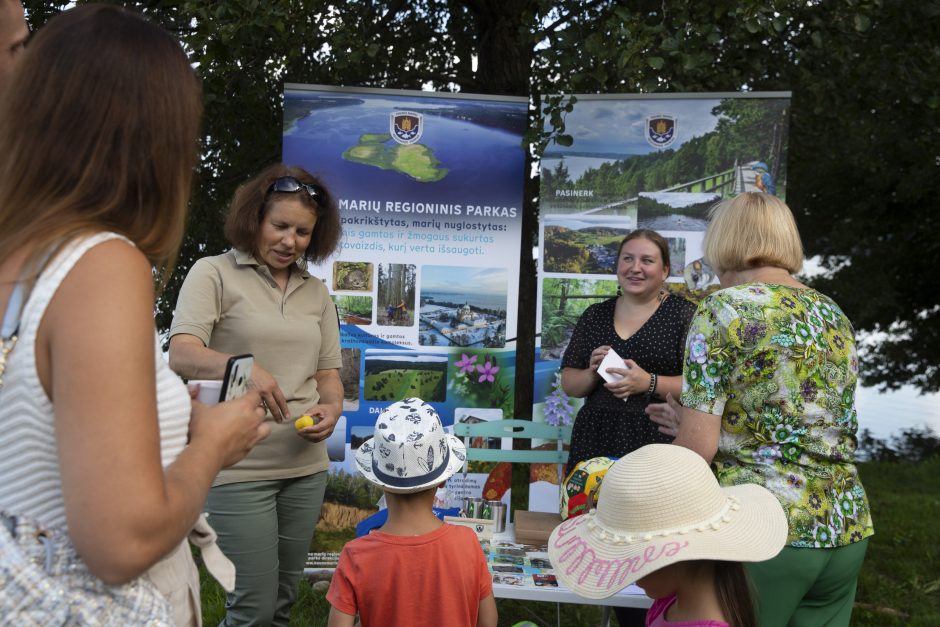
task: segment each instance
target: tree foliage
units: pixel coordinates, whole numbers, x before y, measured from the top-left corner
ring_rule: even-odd
[[[866,381],[892,387],[910,382],[924,390],[940,390],[940,273],[940,243],[937,214],[940,118],[940,0],[903,3],[884,0],[781,0],[772,3],[749,0],[698,2],[587,0],[366,0],[336,4],[317,0],[186,0],[167,2],[141,0],[121,3],[144,12],[181,37],[203,79],[206,108],[201,163],[192,202],[190,224],[175,275],[157,309],[158,326],[167,328],[180,282],[195,259],[224,250],[220,222],[234,187],[280,155],[282,87],[284,82],[528,95],[532,103],[531,151],[537,156],[552,141],[569,146],[564,115],[578,104],[562,96],[577,93],[793,90],[787,198],[799,221],[808,254],[821,256],[830,274],[813,282],[837,299],[860,330],[870,333],[861,364]],[[535,269],[530,254],[537,226],[537,179],[527,180],[521,261],[520,310],[535,312]],[[520,315],[516,415],[527,415],[534,335],[531,316]],[[24,1],[34,29],[69,3]],[[912,255],[901,264],[901,251]]]

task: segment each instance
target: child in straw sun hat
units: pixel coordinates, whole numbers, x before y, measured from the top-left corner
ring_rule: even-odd
[[[653,444],[640,448],[617,461],[607,472],[596,510],[564,522],[551,533],[548,549],[558,579],[579,595],[597,599],[609,597],[635,581],[655,600],[647,615],[647,627],[671,626],[750,627],[757,625],[742,562],[770,560],[783,548],[787,537],[787,521],[781,506],[772,493],[756,484],[721,488],[705,461],[690,449],[668,444]]]
[[[329,627],[353,626],[357,613],[362,625],[457,626],[497,626],[497,612],[485,556],[474,532],[468,528],[444,524],[432,512],[435,490],[464,465],[466,450],[461,440],[445,432],[437,412],[420,398],[410,398],[392,404],[381,412],[376,422],[373,438],[363,443],[356,452],[356,466],[365,479],[383,488],[388,508],[387,523],[380,528],[345,545],[327,595],[331,607]]]

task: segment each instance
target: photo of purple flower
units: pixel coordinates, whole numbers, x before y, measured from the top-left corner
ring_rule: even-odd
[[[478,383],[489,382],[494,383],[495,379],[494,375],[501,369],[493,364],[496,362],[487,361],[482,365],[477,365],[476,368],[479,373],[481,373],[478,379]]]
[[[474,372],[475,368],[475,363],[477,360],[477,355],[468,356],[467,354],[462,354],[462,359],[458,361],[454,364],[459,370],[458,374],[463,374],[468,376]]]
[[[552,385],[552,392],[545,398],[544,410],[545,422],[550,425],[555,426],[563,425],[566,426],[572,424],[575,413],[574,409],[570,402],[569,396],[565,393],[561,387],[560,378],[560,373],[556,373],[555,380]]]

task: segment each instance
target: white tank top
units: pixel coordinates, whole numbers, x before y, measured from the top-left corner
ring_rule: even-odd
[[[33,517],[45,526],[58,526],[66,523],[57,455],[53,407],[40,382],[36,367],[35,348],[37,331],[49,303],[64,278],[81,257],[93,246],[112,239],[126,239],[114,233],[100,233],[80,238],[66,246],[46,267],[33,289],[22,315],[18,342],[8,356],[3,386],[0,390],[0,511]],[[185,446],[191,409],[190,397],[183,381],[171,371],[163,357],[155,330],[154,334],[156,375],[155,387],[161,440],[161,457],[164,467],[172,462]]]

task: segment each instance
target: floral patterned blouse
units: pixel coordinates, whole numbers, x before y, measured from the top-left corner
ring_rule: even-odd
[[[843,546],[873,535],[869,504],[854,464],[857,424],[854,402],[858,365],[853,326],[833,300],[813,290],[765,283],[750,283],[718,291],[701,301],[689,332],[684,364],[682,402],[687,407],[721,417],[721,435],[713,466],[722,486],[752,483],[766,487],[778,497],[788,517],[790,546],[823,548]]]

